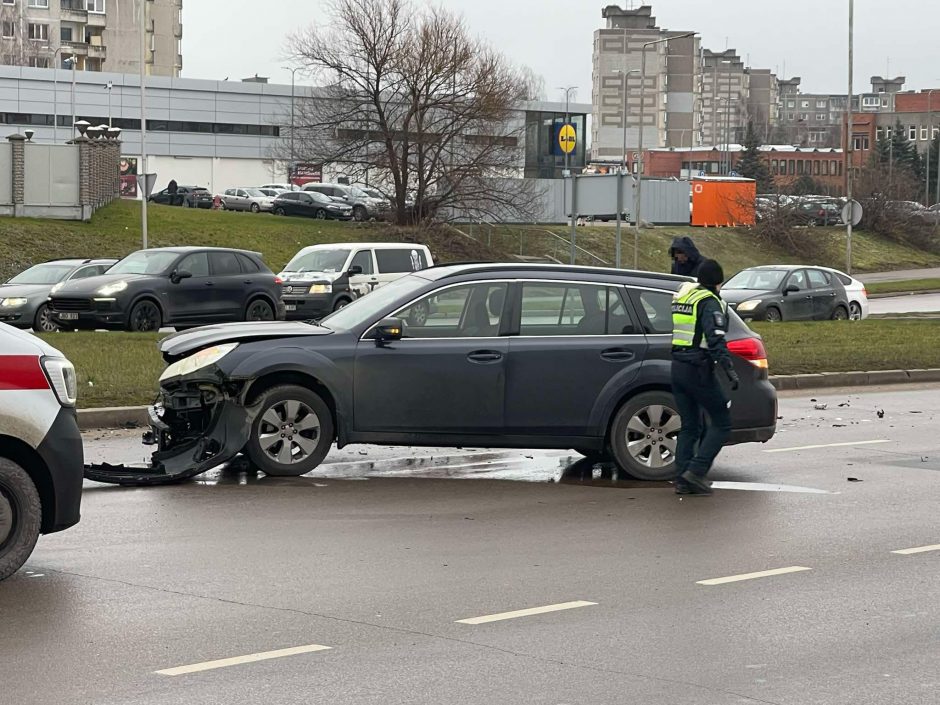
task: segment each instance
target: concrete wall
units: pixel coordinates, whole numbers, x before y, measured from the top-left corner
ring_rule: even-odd
[[[24,206],[73,206],[79,204],[79,147],[75,145],[49,145],[27,144],[25,151],[25,165]]]

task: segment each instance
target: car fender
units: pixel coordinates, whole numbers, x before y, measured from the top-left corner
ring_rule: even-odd
[[[640,362],[612,378],[599,395],[591,414],[589,427],[594,435],[605,436],[613,417],[624,401],[637,394],[652,389],[671,390],[671,361],[654,359]]]
[[[125,316],[129,316],[135,305],[144,299],[150,299],[160,308],[162,321],[165,326],[170,320],[168,305],[163,301],[163,297],[169,298],[169,292],[165,292],[161,295],[154,291],[149,289],[134,294],[126,307],[122,312]]]

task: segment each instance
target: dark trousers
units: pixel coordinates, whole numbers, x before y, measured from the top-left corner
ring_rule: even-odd
[[[731,428],[731,418],[727,405],[728,401],[718,382],[710,362],[698,364],[673,360],[672,365],[672,379],[673,393],[682,424],[678,439],[676,458],[678,474],[689,471],[700,477],[705,477],[730,434]],[[705,417],[703,430],[703,412]]]

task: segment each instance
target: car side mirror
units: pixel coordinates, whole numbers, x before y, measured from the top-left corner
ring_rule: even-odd
[[[190,278],[193,276],[191,272],[184,270],[174,272],[171,276],[171,281],[175,284],[179,284],[182,280]]]
[[[390,342],[401,340],[403,336],[404,326],[404,322],[398,318],[388,318],[382,320],[374,326],[372,333],[377,345]]]
[[[793,293],[796,293],[800,291],[799,287],[793,284],[790,284],[785,287],[783,294],[786,295]]]
[[[363,274],[363,270],[362,266],[358,265],[354,265],[349,268],[347,274],[350,276],[360,275]]]

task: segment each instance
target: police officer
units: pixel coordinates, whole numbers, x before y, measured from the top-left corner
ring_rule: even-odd
[[[713,260],[703,260],[698,271],[698,283],[689,282],[681,287],[673,302],[672,387],[682,424],[678,439],[676,455],[677,470],[676,493],[686,495],[711,495],[711,484],[705,478],[730,433],[731,423],[728,402],[715,374],[717,366],[721,368],[731,383],[732,390],[737,390],[739,383],[725,339],[727,327],[727,307],[718,294],[724,275],[720,264]]]

